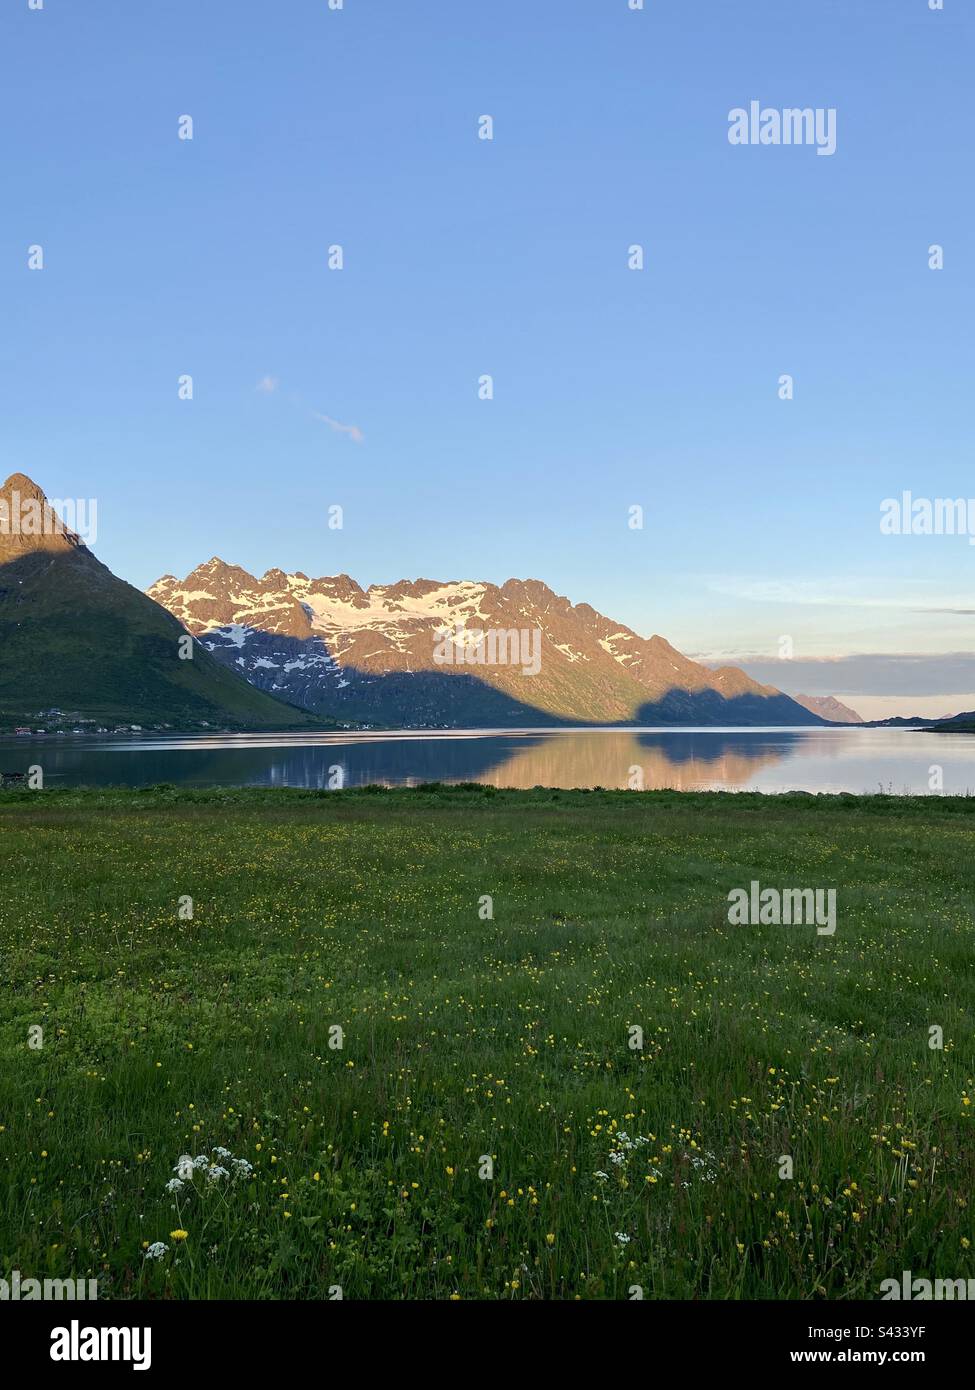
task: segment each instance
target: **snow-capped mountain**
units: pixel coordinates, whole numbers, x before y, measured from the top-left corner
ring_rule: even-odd
[[[147,591],[221,660],[266,692],[335,718],[411,727],[509,726],[583,722],[661,724],[819,724],[818,717],[772,687],[761,685],[733,666],[712,671],[688,659],[658,635],[647,639],[584,604],[574,605],[537,580],[509,580],[501,586],[483,582],[416,580],[364,589],[347,575],[318,578],[271,568],[260,579],[215,557],[181,580],[166,574]]]

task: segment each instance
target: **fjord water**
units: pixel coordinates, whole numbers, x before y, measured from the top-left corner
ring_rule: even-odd
[[[407,731],[175,736],[57,736],[0,739],[0,771],[25,772],[32,766],[42,767],[45,786],[142,786],[163,782],[184,786],[285,786],[311,788],[347,785],[477,781],[499,787],[626,788],[641,784],[645,789],[786,791],[918,794],[932,793],[932,768],[943,769],[942,791],[949,794],[975,793],[975,735],[926,733],[917,730],[844,728],[735,728]]]

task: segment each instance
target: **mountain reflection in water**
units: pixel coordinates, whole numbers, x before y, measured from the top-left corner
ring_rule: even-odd
[[[530,788],[535,786],[697,790],[836,791],[928,794],[932,764],[943,765],[945,793],[975,792],[975,736],[960,734],[932,735],[917,730],[845,728],[797,729],[607,729],[499,731],[426,731],[350,733],[170,736],[6,738],[0,741],[0,771],[23,771],[41,765],[46,786],[109,785],[142,786],[162,782],[191,786],[263,785],[324,789],[340,781],[347,786],[475,781],[501,787]]]

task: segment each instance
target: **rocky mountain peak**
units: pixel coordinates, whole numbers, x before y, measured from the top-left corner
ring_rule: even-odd
[[[815,723],[816,715],[733,667],[714,673],[683,655],[660,635],[648,640],[586,604],[575,605],[540,580],[509,578],[502,585],[476,580],[405,579],[364,588],[347,574],[310,578],[303,572],[269,569],[259,580],[236,567],[222,567],[219,574],[195,572],[182,581],[161,580],[148,591],[220,659],[270,693],[333,716],[374,719],[389,724],[468,726],[538,722],[755,723]],[[444,649],[444,633],[475,634]],[[518,660],[507,655],[517,639]],[[492,634],[483,647],[476,635]]]
[[[17,471],[9,476],[0,491],[0,563],[9,563],[28,553],[42,551],[65,551],[83,547],[79,537],[65,525],[39,486],[25,474]]]

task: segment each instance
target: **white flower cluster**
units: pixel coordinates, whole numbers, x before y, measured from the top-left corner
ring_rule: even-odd
[[[609,1159],[615,1166],[621,1166],[627,1162],[629,1155],[650,1142],[649,1136],[637,1136],[634,1140],[625,1132],[621,1131],[616,1135],[617,1148],[609,1152]]]
[[[701,1179],[708,1182],[714,1182],[717,1177],[717,1168],[718,1160],[716,1156],[705,1150],[703,1154],[688,1153],[685,1155],[689,1160],[693,1168]]]
[[[203,1173],[208,1186],[219,1185],[228,1179],[231,1184],[240,1178],[247,1178],[253,1171],[253,1165],[245,1159],[235,1158],[229,1149],[216,1145],[209,1155],[203,1153],[193,1156],[186,1154],[180,1156],[172,1171],[178,1175],[167,1182],[166,1191],[171,1194],[178,1194],[192,1184],[197,1173]]]

